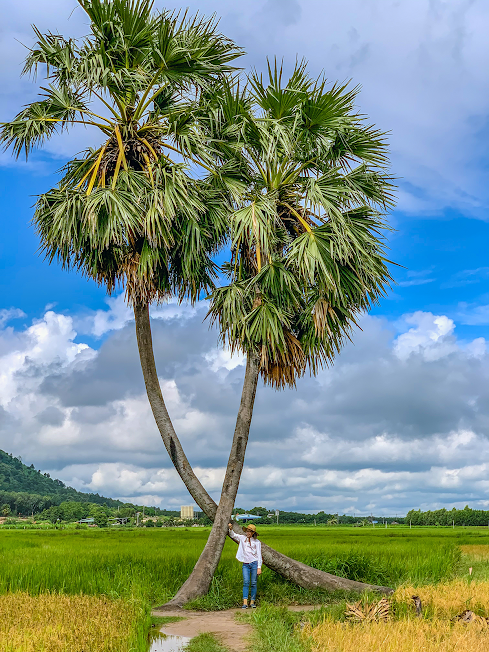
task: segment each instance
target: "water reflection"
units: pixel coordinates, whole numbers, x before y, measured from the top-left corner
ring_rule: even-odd
[[[172,635],[162,635],[152,641],[148,652],[181,652],[184,650],[184,646],[191,640],[189,637]]]

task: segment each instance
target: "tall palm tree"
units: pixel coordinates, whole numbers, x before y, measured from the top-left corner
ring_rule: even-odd
[[[125,288],[128,301],[133,305],[138,329],[140,349],[150,342],[149,303],[175,296],[195,301],[201,292],[212,288],[216,270],[211,255],[222,246],[226,235],[226,196],[213,180],[212,160],[202,146],[195,124],[195,110],[200,96],[233,70],[231,63],[243,52],[217,30],[216,20],[169,13],[154,13],[151,0],[78,0],[90,19],[91,33],[80,43],[56,34],[42,34],[35,28],[37,39],[26,60],[24,73],[37,73],[38,66],[45,64],[48,83],[42,90],[41,99],[25,107],[11,122],[2,124],[0,140],[18,156],[24,152],[26,157],[47,139],[76,125],[99,128],[103,144],[68,163],[58,185],[38,198],[34,222],[49,261],[59,260],[64,267],[77,269],[112,292],[119,286]],[[199,492],[206,508],[213,502],[193,474],[171,425],[157,380],[152,349],[140,351],[151,404],[166,447],[191,490]],[[188,163],[209,175],[202,179],[189,176]]]
[[[351,332],[357,316],[376,302],[391,279],[385,258],[382,232],[387,226],[382,212],[392,205],[391,180],[386,169],[388,162],[384,135],[369,125],[353,108],[358,90],[336,85],[327,90],[324,79],[310,79],[304,63],[298,64],[288,82],[282,84],[282,71],[269,65],[268,84],[255,74],[250,77],[250,89],[224,83],[207,95],[208,120],[202,119],[203,129],[223,170],[232,163],[241,171],[244,188],[231,219],[232,258],[224,267],[230,282],[211,293],[209,315],[218,322],[222,339],[231,349],[248,355],[243,396],[251,397],[239,415],[219,504],[209,539],[193,573],[167,606],[180,605],[207,592],[223,547],[242,472],[258,377],[278,389],[293,386],[308,368],[313,375],[333,358]]]

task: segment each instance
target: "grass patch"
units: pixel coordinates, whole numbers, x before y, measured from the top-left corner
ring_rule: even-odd
[[[270,605],[266,605],[249,615],[249,622],[253,625],[252,650],[255,652],[309,652],[310,648],[308,644],[307,640],[297,635],[297,628],[300,626],[301,614],[287,611],[287,608],[281,608]]]
[[[185,652],[229,652],[228,648],[223,646],[214,635],[207,633],[203,633],[192,639],[185,647]]]

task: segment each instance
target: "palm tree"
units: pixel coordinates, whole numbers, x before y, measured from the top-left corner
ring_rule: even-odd
[[[217,30],[216,20],[168,13],[154,13],[152,0],[78,0],[91,21],[91,34],[80,43],[51,32],[43,35],[36,29],[37,42],[26,59],[24,73],[36,73],[39,65],[44,64],[49,85],[42,89],[42,98],[24,108],[11,122],[2,124],[0,140],[18,156],[23,152],[27,156],[47,139],[77,124],[99,128],[103,143],[67,164],[58,186],[38,198],[34,222],[49,261],[59,260],[65,268],[75,268],[105,287],[109,293],[122,286],[134,308],[141,357],[149,398],[166,448],[190,490],[200,494],[199,504],[208,510],[213,503],[191,470],[169,419],[158,382],[152,350],[144,350],[145,343],[151,345],[149,303],[175,296],[195,301],[199,294],[212,288],[216,268],[210,256],[223,245],[226,234],[226,197],[213,181],[210,157],[200,142],[194,115],[199,96],[232,70],[231,62],[243,52]],[[198,179],[189,176],[187,162],[209,173],[208,178]]]
[[[217,512],[209,539],[195,569],[168,606],[180,605],[207,592],[223,547],[241,476],[259,373],[271,385],[278,389],[294,385],[307,369],[313,374],[332,361],[351,331],[357,316],[378,300],[391,278],[386,265],[382,232],[386,227],[382,211],[392,205],[391,184],[386,168],[388,162],[384,134],[369,126],[353,109],[358,89],[334,86],[327,91],[324,79],[311,80],[304,63],[298,64],[288,82],[282,85],[282,71],[269,65],[268,85],[256,73],[250,77],[251,91],[223,83],[208,95],[207,137],[223,170],[233,162],[235,169],[240,169],[245,187],[231,219],[232,258],[225,267],[230,283],[214,290],[210,298],[209,316],[219,324],[222,342],[248,356],[243,396],[249,396],[244,412],[242,402]]]
[[[140,355],[148,395],[161,436],[176,468],[196,502],[210,518],[215,518],[218,508],[195,475],[174,430],[161,393],[153,355],[148,304],[174,295],[195,300],[203,289],[212,288],[215,269],[211,256],[223,243],[228,232],[226,215],[233,214],[233,235],[251,209],[253,230],[234,238],[234,275],[230,289],[241,291],[238,284],[259,276],[263,254],[266,268],[274,255],[273,234],[257,246],[253,234],[260,203],[249,200],[257,179],[249,154],[266,132],[282,131],[278,120],[270,131],[265,117],[254,121],[248,99],[231,120],[229,100],[241,102],[241,95],[223,81],[241,50],[217,32],[215,21],[163,13],[153,14],[150,0],[78,0],[91,20],[91,35],[80,44],[59,35],[37,33],[38,41],[26,60],[25,72],[36,72],[39,64],[46,64],[49,83],[41,100],[28,105],[14,120],[3,125],[0,136],[6,146],[11,145],[16,155],[29,152],[53,135],[76,124],[96,126],[104,137],[101,146],[68,163],[58,186],[38,198],[34,221],[48,259],[79,270],[112,292],[120,284],[134,308]],[[241,472],[259,371],[278,386],[291,377],[289,357],[300,370],[299,353],[290,328],[282,330],[287,346],[280,349],[271,341],[270,355],[266,329],[258,339],[255,324],[251,344],[243,337],[231,345],[245,349],[249,358],[233,448],[237,482]],[[321,586],[362,589],[366,586],[314,570],[264,546],[264,563],[304,587]],[[225,297],[225,288],[213,296],[212,316],[220,321],[223,336],[230,336],[226,326],[226,310],[218,307]],[[258,288],[245,321],[261,312],[267,299]],[[219,523],[238,488],[235,481],[225,489]],[[205,179],[190,178],[186,165],[189,161],[210,173]],[[326,308],[323,328],[338,338]],[[300,302],[285,307],[297,319]],[[235,328],[244,333],[238,314]],[[213,129],[222,130],[217,139],[212,136]],[[248,145],[242,148],[244,134]]]

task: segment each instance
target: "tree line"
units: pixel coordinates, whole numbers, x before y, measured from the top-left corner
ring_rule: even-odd
[[[413,525],[448,526],[489,526],[489,511],[483,510],[476,510],[469,508],[467,504],[463,509],[458,509],[454,508],[450,510],[444,508],[432,511],[410,510],[405,517],[405,522]]]
[[[97,494],[82,494],[77,492],[78,496],[67,499],[61,495],[43,495],[24,492],[0,491],[0,516],[16,516],[20,517],[35,516],[42,520],[49,520],[74,521],[92,516],[91,512],[96,508],[102,508],[110,516],[133,516],[137,511],[144,512],[148,516],[171,518],[179,517],[180,511],[163,509],[156,507],[148,507],[106,498]]]
[[[368,524],[374,522],[387,522],[388,524],[396,522],[400,524],[405,522],[404,517],[388,517],[371,515],[367,517],[334,513],[328,513],[321,511],[311,514],[288,511],[279,511],[279,523],[284,524],[316,524],[339,525],[349,525]],[[276,518],[274,510],[270,511],[263,507],[255,507],[248,510],[240,508],[233,510],[234,514],[243,514],[245,513],[260,516],[260,519],[253,520],[255,524],[268,524],[276,522]],[[269,517],[269,513],[274,515]]]

